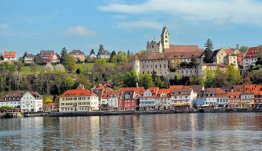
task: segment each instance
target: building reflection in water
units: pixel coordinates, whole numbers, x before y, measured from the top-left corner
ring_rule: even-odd
[[[90,151],[102,150],[191,150],[260,150],[262,139],[262,113],[206,113],[204,114],[176,114],[142,115],[105,116],[79,117],[63,117],[57,118],[45,117],[33,118],[11,119],[1,119],[0,126],[0,150],[92,150]]]

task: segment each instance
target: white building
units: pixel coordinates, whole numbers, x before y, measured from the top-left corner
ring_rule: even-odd
[[[3,97],[4,98],[0,100],[0,107],[2,106],[6,106],[15,108],[20,109],[20,105],[22,104],[20,102],[22,95],[23,97],[23,93],[21,92],[17,92],[15,93],[10,93]]]
[[[170,109],[170,105],[171,107],[172,102],[170,94],[171,90],[169,89],[159,89],[158,94],[158,104],[160,107],[160,109]]]
[[[6,61],[13,62],[17,60],[16,53],[16,51],[4,51],[2,55],[3,56],[3,60]]]
[[[175,86],[172,88],[171,86],[172,91],[171,89],[171,94],[172,106],[177,107],[188,107],[192,108],[193,104],[193,102],[196,98],[197,97],[197,93],[193,91],[193,89],[189,86]]]
[[[111,54],[111,53],[106,50],[102,50],[102,51],[97,53],[97,58],[102,59],[109,59]]]
[[[41,95],[40,95],[36,92],[28,92],[24,93],[24,94],[21,99],[21,112],[36,112],[41,111],[41,110],[43,106],[43,99]]]
[[[97,95],[88,90],[84,89],[84,86],[80,85],[76,90],[68,90],[61,95],[59,101],[59,112],[75,112],[80,111],[78,112],[85,111],[92,111],[99,110],[99,100]]]
[[[246,72],[250,67],[251,65],[255,65],[255,64],[257,60],[257,55],[258,47],[252,47],[248,49],[244,57],[243,64],[243,68]]]
[[[221,88],[208,88],[204,90],[200,93],[199,97],[202,98],[204,98],[205,99],[203,107],[204,106],[210,106],[215,108],[218,107],[226,107],[227,104],[228,106],[228,96],[226,92]]]
[[[142,97],[140,97],[139,103],[139,107],[143,110],[153,110],[157,108],[158,108],[158,99],[157,95],[159,88],[155,87],[154,88],[150,88],[148,89],[144,92]]]
[[[117,109],[119,107],[118,103],[120,95],[121,92],[118,90],[115,90],[111,91],[111,93],[108,99],[108,104],[110,108]]]

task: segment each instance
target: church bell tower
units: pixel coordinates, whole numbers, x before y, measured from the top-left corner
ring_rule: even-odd
[[[169,38],[169,33],[166,26],[164,26],[162,31],[161,38],[161,43],[163,48],[163,52],[166,50],[164,49],[168,49],[170,47]]]

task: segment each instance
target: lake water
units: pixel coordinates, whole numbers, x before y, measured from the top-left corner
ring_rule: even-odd
[[[212,151],[219,150],[237,150],[262,151],[262,113],[199,113],[197,114],[170,114],[148,115],[133,115],[113,116],[73,117],[62,117],[58,118],[48,117],[37,117],[10,119],[0,119],[0,150],[35,150],[86,150],[91,151],[102,150],[106,151],[117,150],[131,151],[136,150],[146,150],[150,151],[159,150],[163,151],[168,150],[196,150],[203,151],[208,150]]]

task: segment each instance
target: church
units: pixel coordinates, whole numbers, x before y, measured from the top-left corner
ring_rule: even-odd
[[[198,64],[202,64],[203,57],[204,51],[196,45],[176,45],[170,44],[170,35],[168,31],[168,30],[167,26],[163,27],[162,32],[160,37],[160,41],[156,41],[152,40],[153,41],[147,42],[146,51],[146,52],[139,53],[135,57],[133,61],[133,70],[138,74],[143,74],[147,73],[151,74],[155,71],[157,75],[166,77],[167,78],[172,78],[177,74],[178,70],[180,67],[180,63],[184,62],[189,63],[193,61],[193,62]],[[193,75],[197,75],[198,70],[196,68],[192,68],[191,71],[187,71]]]

